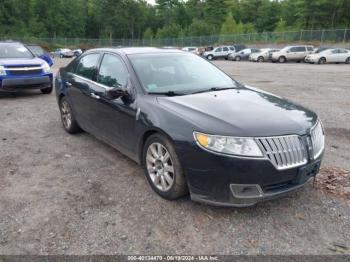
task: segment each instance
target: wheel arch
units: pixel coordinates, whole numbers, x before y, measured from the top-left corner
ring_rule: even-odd
[[[154,128],[146,130],[142,135],[140,139],[139,138],[138,149],[138,154],[137,158],[140,164],[144,164],[143,161],[143,151],[146,142],[149,137],[155,134],[160,134],[164,136],[168,139],[174,144],[174,142],[170,135],[168,134],[163,130],[159,128],[155,128],[154,126]]]

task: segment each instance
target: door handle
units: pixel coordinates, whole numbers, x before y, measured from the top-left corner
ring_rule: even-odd
[[[72,87],[72,84],[68,81],[66,81],[66,85],[69,87]]]
[[[90,93],[91,97],[96,99],[100,99],[100,96],[99,96],[94,93]]]

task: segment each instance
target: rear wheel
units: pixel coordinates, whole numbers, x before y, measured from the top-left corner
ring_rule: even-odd
[[[236,56],[235,59],[235,61],[240,61],[241,59],[241,57],[240,56]]]
[[[325,64],[326,62],[326,58],[325,57],[321,57],[318,62],[318,64]]]
[[[346,64],[350,64],[350,57],[348,57],[345,62]]]
[[[187,185],[184,173],[178,157],[170,140],[160,134],[154,134],[147,139],[143,151],[143,161],[145,170],[145,174],[148,181],[152,188],[157,194],[166,199],[171,200],[178,198],[188,193]]]
[[[50,87],[41,89],[42,94],[51,94],[52,93],[53,87],[52,86]]]
[[[59,107],[61,115],[61,120],[64,128],[68,133],[73,134],[78,133],[82,131],[77,122],[73,113],[71,106],[68,101],[65,97],[60,98]]]
[[[282,57],[279,57],[278,62],[281,63],[285,63],[286,62],[286,58],[284,56],[280,56]]]

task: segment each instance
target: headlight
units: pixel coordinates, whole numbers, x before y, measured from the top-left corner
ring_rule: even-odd
[[[6,75],[6,72],[4,66],[0,66],[0,75],[2,76]]]
[[[254,157],[263,157],[263,154],[253,138],[243,138],[245,137],[240,138],[236,137],[220,136],[203,134],[203,133],[194,132],[194,136],[198,145],[207,150],[215,152],[224,154],[241,156]]]
[[[50,66],[45,62],[42,66],[43,72],[46,73],[51,73],[52,72]]]

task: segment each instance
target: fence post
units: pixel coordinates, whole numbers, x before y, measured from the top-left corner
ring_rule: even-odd
[[[347,28],[344,29],[344,35],[343,40],[344,44],[346,42]]]
[[[303,30],[301,30],[300,33],[300,38],[299,42],[301,42],[303,34]]]
[[[323,28],[321,35],[321,43],[323,43],[324,36],[324,32],[325,30]]]

